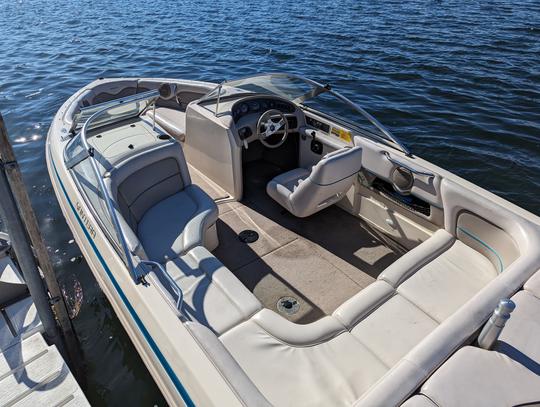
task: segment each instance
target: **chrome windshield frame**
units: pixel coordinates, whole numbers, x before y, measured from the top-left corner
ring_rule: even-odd
[[[312,86],[316,90],[320,92],[314,92],[315,97],[322,93],[330,93],[354,110],[361,114],[367,120],[385,136],[380,139],[386,139],[396,145],[396,147],[408,156],[412,155],[409,148],[373,116],[356,103],[332,89],[330,85],[325,85],[300,75],[278,72],[271,72],[269,73],[263,73],[239,78],[232,81],[223,81],[199,100],[199,102],[203,102],[217,98],[217,104],[215,113],[216,117],[218,113],[219,103],[221,96],[221,89],[229,83],[247,79],[267,76],[286,77],[300,80]],[[210,97],[210,95],[217,90],[219,94],[215,97]],[[299,98],[290,101],[297,104],[299,103],[294,101]],[[285,96],[276,94],[281,97]]]

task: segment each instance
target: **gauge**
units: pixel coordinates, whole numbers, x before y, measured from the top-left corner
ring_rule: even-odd
[[[249,110],[249,108],[247,104],[243,103],[240,107],[242,113],[244,114],[248,112]]]
[[[260,105],[259,102],[256,101],[251,104],[251,108],[253,111],[257,111],[260,109]]]
[[[268,104],[267,101],[262,101],[261,105],[263,110],[266,110],[268,108]]]

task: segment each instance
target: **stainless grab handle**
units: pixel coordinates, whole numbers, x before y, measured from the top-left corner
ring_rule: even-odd
[[[160,271],[162,275],[166,278],[174,292],[177,296],[176,304],[173,304],[179,312],[182,312],[183,299],[184,297],[183,292],[176,282],[165,269],[162,264],[153,261],[147,260],[141,260],[140,263],[146,265],[153,267],[157,267]]]
[[[435,174],[418,170],[402,162],[391,157],[389,153],[386,151],[382,152],[390,162],[396,166],[404,168],[408,170],[412,173],[416,175],[430,177],[435,177]]]

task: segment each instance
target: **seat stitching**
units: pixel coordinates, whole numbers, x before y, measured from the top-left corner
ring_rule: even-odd
[[[397,292],[394,288],[390,293],[386,294],[383,298],[379,299],[373,306],[362,318],[358,318],[355,322],[351,324],[351,327],[347,329],[350,332],[360,323],[368,317],[374,312],[378,309],[389,300],[397,294]]]
[[[386,364],[376,352],[370,348],[370,347],[360,340],[360,338],[350,332],[349,332],[352,337],[359,343],[370,353],[379,361],[380,361],[389,371],[392,366]]]
[[[397,295],[401,296],[404,299],[409,303],[419,310],[432,320],[439,325],[443,322],[438,320],[433,316],[429,313],[425,311],[425,310],[410,299],[406,296],[401,293],[396,291]]]
[[[437,318],[431,313],[426,310],[421,306],[417,304],[410,298],[405,294],[401,292],[396,291],[397,293],[410,303],[412,304],[419,309],[429,317],[440,325],[445,320],[440,320]],[[455,312],[458,310],[454,311]]]
[[[169,179],[178,175],[182,176],[181,175],[180,171],[177,172],[169,176],[164,178],[157,182],[153,184],[138,194],[133,200],[129,206],[130,209],[139,199],[140,197],[151,189],[168,180]],[[160,202],[167,198],[163,198],[163,199],[158,202]],[[176,193],[183,191],[181,190],[177,192]]]

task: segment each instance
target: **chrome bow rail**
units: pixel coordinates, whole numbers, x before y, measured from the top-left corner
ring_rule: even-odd
[[[136,284],[145,283],[145,276],[152,270],[157,269],[164,278],[171,291],[166,293],[168,298],[174,298],[170,301],[172,306],[181,312],[183,300],[183,293],[181,289],[161,264],[148,260],[142,260],[132,254],[127,243],[119,220],[115,209],[115,205],[108,193],[101,173],[100,173],[94,150],[88,142],[87,136],[88,130],[92,128],[92,124],[97,121],[100,125],[109,124],[132,117],[139,116],[151,107],[155,107],[155,103],[159,96],[158,91],[148,91],[140,94],[117,100],[116,103],[108,102],[104,104],[103,108],[95,111],[84,123],[81,128],[80,135],[81,144],[88,155],[93,173],[97,180],[101,195],[106,205],[107,211],[118,240],[121,246],[123,258],[133,279]],[[143,108],[139,108],[136,114],[128,115],[121,115],[116,118],[111,117],[107,120],[98,120],[113,108],[130,103],[138,103],[140,102],[144,104]],[[157,286],[161,289],[165,289],[162,280]],[[137,265],[133,264],[135,259]],[[150,271],[147,267],[151,267]]]

